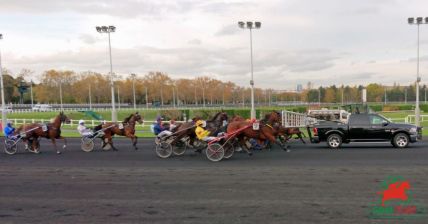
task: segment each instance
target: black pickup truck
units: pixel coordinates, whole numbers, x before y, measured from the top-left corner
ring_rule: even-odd
[[[378,114],[351,114],[347,123],[331,122],[322,122],[314,126],[313,131],[313,137],[311,137],[311,141],[315,144],[326,140],[328,147],[335,149],[339,148],[343,143],[358,142],[390,142],[394,147],[401,148],[407,147],[410,142],[415,142],[422,139],[422,128],[409,124],[399,124],[390,122],[389,120]]]

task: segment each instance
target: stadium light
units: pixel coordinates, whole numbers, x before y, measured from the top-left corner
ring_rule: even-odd
[[[4,100],[4,93],[3,76],[3,71],[1,63],[1,51],[0,53],[0,77],[1,95],[1,116],[2,128],[4,128],[6,124],[6,102]],[[3,34],[0,33],[0,40],[4,39],[3,38]]]
[[[114,88],[113,77],[112,62],[111,43],[110,33],[113,32],[115,32],[116,28],[115,26],[97,26],[96,28],[97,32],[102,33],[107,33],[108,35],[109,44],[109,48],[110,68],[110,78],[111,92],[112,116],[112,120],[113,122],[117,122],[117,114],[115,104],[115,97]]]
[[[250,46],[251,66],[251,78],[250,82],[251,88],[251,119],[256,118],[256,114],[254,104],[254,87],[253,68],[253,56],[252,37],[252,29],[260,29],[261,27],[261,22],[257,22],[247,21],[246,23],[242,21],[239,21],[238,24],[239,27],[243,29],[249,29],[250,31]]]
[[[1,60],[1,51],[0,53],[0,76],[1,94],[1,98],[2,118],[2,128],[4,128],[6,124],[7,114],[6,115],[5,98],[4,87],[3,78],[3,74]],[[3,38],[3,34],[0,34],[0,40],[4,39]]]
[[[420,126],[420,108],[419,103],[420,105],[419,94],[419,84],[421,80],[419,72],[419,47],[420,43],[419,39],[420,33],[419,25],[424,24],[428,24],[428,17],[425,17],[425,22],[423,18],[424,17],[417,17],[416,19],[411,17],[412,18],[408,18],[408,21],[409,25],[417,25],[417,70],[416,89],[416,97],[415,116],[415,124],[418,126]]]

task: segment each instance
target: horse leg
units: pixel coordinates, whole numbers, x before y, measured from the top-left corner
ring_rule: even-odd
[[[284,151],[289,152],[290,152],[289,147],[289,145],[281,143],[282,142],[277,141],[273,135],[269,133],[264,133],[265,137],[270,141],[280,146]]]
[[[113,150],[114,151],[118,151],[118,150],[113,144],[112,137],[111,135],[108,139],[108,141]]]
[[[239,140],[239,142],[242,148],[246,151],[249,156],[252,156],[253,153],[251,152],[246,143],[246,141],[244,137],[240,137]]]
[[[307,144],[306,143],[303,138],[302,133],[297,133],[297,134],[299,138],[302,142],[303,144]]]
[[[67,146],[67,142],[66,138],[62,137],[64,136],[59,136],[58,140],[59,139],[63,139],[64,143],[63,148],[64,150]]]
[[[137,143],[137,139],[138,137],[134,135],[132,135],[131,139],[135,150],[138,150],[137,145],[136,147]]]
[[[57,154],[61,154],[61,153],[58,149],[58,147],[57,147],[55,138],[51,138],[51,140],[54,146],[54,150],[55,149]]]

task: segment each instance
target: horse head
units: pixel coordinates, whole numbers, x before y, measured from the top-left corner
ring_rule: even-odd
[[[272,111],[268,116],[267,122],[268,120],[268,122],[273,124],[274,123],[280,122],[281,120],[281,115],[280,113],[276,111]]]
[[[70,119],[62,112],[60,112],[59,116],[58,114],[59,118],[59,119],[61,123],[65,123],[69,124],[70,123]]]
[[[228,120],[228,116],[226,112],[221,112],[220,116],[219,114],[219,119],[222,121],[227,121]]]
[[[140,116],[139,112],[136,112],[134,115],[134,119],[140,124],[144,123],[143,122],[143,119],[141,115]]]

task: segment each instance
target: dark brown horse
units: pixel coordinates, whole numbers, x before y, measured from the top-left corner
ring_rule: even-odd
[[[114,147],[112,140],[113,135],[117,135],[124,136],[131,139],[134,149],[136,150],[138,149],[136,145],[137,143],[137,137],[135,134],[135,126],[137,122],[141,124],[143,123],[143,119],[140,114],[137,112],[133,114],[132,114],[126,118],[125,118],[123,122],[118,123],[112,122],[108,122],[104,124],[98,126],[93,130],[97,131],[95,130],[105,129],[104,131],[103,142],[103,148],[108,142],[113,149],[113,150],[117,151],[118,149]]]
[[[34,123],[20,126],[16,131],[17,134],[21,133],[26,132],[25,140],[32,142],[31,146],[33,151],[37,153],[41,152],[38,149],[39,144],[38,140],[40,136],[51,140],[58,155],[61,153],[58,148],[56,144],[56,139],[63,139],[64,143],[63,148],[66,148],[67,142],[65,138],[61,134],[61,127],[62,123],[69,123],[70,121],[68,117],[61,111],[60,114],[55,117],[52,123],[44,124]]]
[[[306,143],[303,138],[304,137],[306,137],[307,136],[303,133],[305,132],[300,131],[300,129],[296,127],[292,128],[286,128],[281,126],[281,127],[278,128],[278,135],[282,135],[280,136],[284,137],[284,141],[289,141],[293,136],[294,135],[298,135],[294,138],[296,139],[300,139],[302,142],[302,143],[306,144]]]
[[[182,124],[178,127],[174,133],[177,137],[175,139],[172,144],[181,139],[185,137],[189,137],[190,138],[189,143],[192,146],[196,138],[195,129],[195,122],[201,118],[197,117],[194,117],[191,122],[187,122]],[[213,135],[221,131],[222,125],[223,127],[223,122],[228,120],[228,115],[224,112],[219,112],[211,119],[206,121],[207,125],[206,125],[205,129],[211,132],[212,134]]]
[[[246,144],[245,145],[246,138],[251,138],[264,141],[267,140],[280,146],[284,150],[288,151],[288,146],[276,140],[277,130],[273,127],[279,125],[281,121],[281,117],[279,113],[274,111],[265,116],[264,119],[259,122],[259,130],[253,130],[253,122],[249,121],[237,121],[231,122],[228,126],[227,130],[227,134],[230,135],[229,140],[234,138],[238,138],[241,146],[246,150],[249,155],[252,155],[248,148]],[[238,133],[235,136],[234,133]]]

